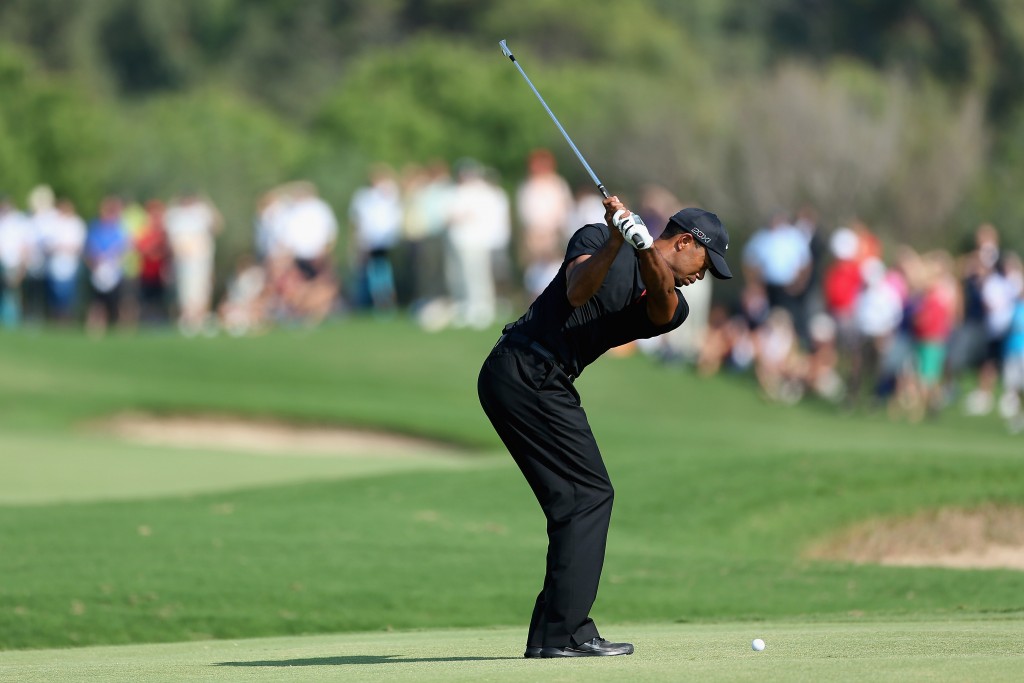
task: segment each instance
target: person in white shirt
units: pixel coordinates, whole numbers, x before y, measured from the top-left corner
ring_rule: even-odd
[[[509,217],[509,201],[503,190],[487,181],[484,168],[474,161],[464,160],[458,165],[457,176],[458,182],[454,191],[449,212],[449,249],[446,270],[450,288],[455,304],[454,325],[485,329],[494,322],[496,311],[496,293],[493,268],[493,253],[506,239]]]
[[[881,260],[872,258],[864,262],[860,268],[865,287],[856,300],[853,315],[857,333],[857,345],[852,358],[847,397],[851,406],[856,402],[864,382],[880,378],[882,359],[886,357],[893,336],[903,320],[903,299],[887,277],[887,269]]]
[[[356,256],[360,270],[360,279],[363,290],[362,301],[378,311],[391,311],[396,303],[394,276],[391,253],[400,238],[403,212],[399,187],[392,169],[384,165],[377,165],[370,171],[370,185],[358,189],[353,195],[349,209],[349,217],[354,229]]]
[[[49,224],[44,240],[44,249],[46,256],[46,269],[47,287],[51,318],[60,323],[65,323],[71,320],[77,295],[79,270],[87,234],[86,222],[77,213],[73,203],[65,198],[58,203],[56,216]]]
[[[318,195],[315,187],[310,184],[304,184],[299,186],[289,206],[281,218],[280,246],[289,252],[298,270],[308,280],[314,279],[330,267],[332,251],[337,238],[338,227],[335,215],[330,206]]]
[[[171,204],[165,213],[164,222],[173,257],[179,308],[179,327],[184,334],[193,335],[201,331],[209,320],[212,296],[215,236],[221,229],[222,219],[216,208],[208,201],[195,194],[187,194]]]
[[[57,218],[56,199],[53,191],[48,185],[39,185],[32,189],[28,196],[30,231],[29,253],[26,265],[26,271],[22,286],[24,309],[23,313],[26,320],[42,321],[47,315],[47,281],[45,243],[52,223]]]
[[[21,286],[27,267],[31,251],[32,231],[30,222],[26,216],[15,208],[8,198],[0,198],[0,322],[6,327],[17,327],[21,324],[22,307]]]

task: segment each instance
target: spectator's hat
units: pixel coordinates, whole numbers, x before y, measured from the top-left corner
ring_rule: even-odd
[[[710,270],[717,279],[731,279],[732,274],[725,259],[725,253],[728,248],[729,239],[727,231],[715,214],[698,208],[691,207],[682,210],[674,214],[669,220],[670,224],[674,223],[683,230],[693,235],[695,239],[707,249],[710,262]]]

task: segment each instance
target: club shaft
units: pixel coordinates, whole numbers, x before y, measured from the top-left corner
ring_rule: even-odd
[[[606,189],[574,143],[546,102],[515,58],[503,40],[499,42],[503,51],[510,59],[538,99],[595,184],[605,199],[610,196]]]

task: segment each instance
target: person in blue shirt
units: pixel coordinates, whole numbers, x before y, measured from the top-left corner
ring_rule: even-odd
[[[1014,305],[1014,309],[1009,331],[1005,339],[1003,374],[1004,394],[1003,403],[1006,407],[1005,412],[1009,428],[1012,433],[1024,433],[1024,292],[1020,292]]]
[[[124,259],[132,243],[121,221],[121,202],[115,197],[106,197],[101,204],[99,217],[90,222],[84,250],[84,258],[89,274],[89,286],[91,297],[86,323],[88,329],[93,332],[103,332],[109,327],[117,324],[119,318],[124,277]]]

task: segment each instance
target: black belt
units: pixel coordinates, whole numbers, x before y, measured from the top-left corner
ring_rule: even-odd
[[[575,379],[575,374],[565,367],[565,365],[550,351],[538,342],[522,334],[516,333],[505,333],[500,336],[498,340],[497,345],[504,343],[529,349],[533,351],[546,360],[550,362],[558,368],[572,380]]]

